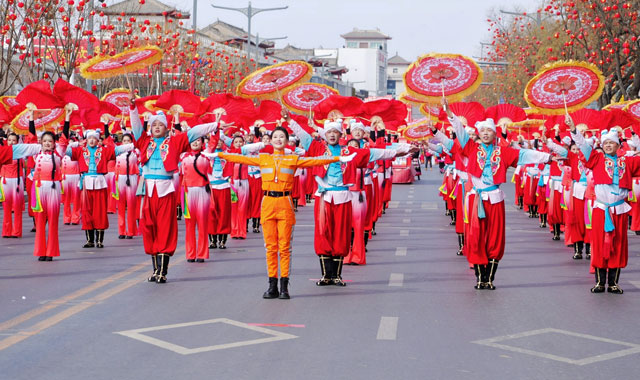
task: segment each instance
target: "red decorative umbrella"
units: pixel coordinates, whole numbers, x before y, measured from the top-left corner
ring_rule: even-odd
[[[433,135],[429,126],[431,119],[427,118],[422,118],[410,123],[404,128],[400,129],[401,135],[409,141],[421,141],[430,139]]]
[[[339,94],[337,90],[331,87],[322,84],[312,83],[301,83],[289,87],[282,95],[282,101],[286,107],[295,112],[308,113],[318,104],[332,95],[336,95]]]
[[[0,96],[0,105],[8,111],[13,107],[18,106],[21,104],[17,101],[15,96]]]
[[[640,100],[636,100],[629,102],[624,108],[624,110],[628,112],[636,118],[640,120]]]
[[[560,61],[545,65],[536,76],[529,81],[524,91],[525,99],[530,106],[545,114],[560,114],[572,112],[583,108],[600,97],[604,86],[604,79],[599,69],[594,65],[586,62],[568,61]]]
[[[621,110],[625,108],[631,101],[627,100],[621,100],[621,101],[613,103],[611,103],[607,105],[602,108],[604,110],[621,109]]]
[[[129,96],[130,90],[123,88],[117,88],[112,90],[103,96],[101,100],[112,104],[118,107],[123,115],[128,116],[130,108],[129,103]]]
[[[43,116],[35,120],[36,131],[43,129],[49,131],[54,131],[55,127],[59,125],[64,120],[65,112],[63,108],[56,108],[51,110],[43,111]],[[18,134],[25,135],[29,133],[29,120],[28,110],[25,110],[15,117],[11,123],[11,126],[14,132]]]
[[[440,114],[441,110],[439,107],[433,104],[427,103],[425,103],[420,106],[420,112],[424,115],[432,119],[437,121],[438,119],[438,115]]]
[[[262,99],[275,97],[280,98],[280,93],[290,87],[297,83],[308,81],[311,77],[313,72],[312,66],[305,62],[301,61],[290,61],[282,63],[275,64],[254,72],[243,79],[236,88],[236,95],[247,98],[257,98]]]
[[[399,100],[404,103],[414,106],[420,107],[424,104],[428,102],[428,100],[423,98],[419,98],[411,95],[406,92],[402,92],[398,97],[398,101]]]
[[[128,50],[113,56],[97,56],[86,62],[80,66],[80,72],[83,77],[90,79],[97,79],[108,78],[136,71],[156,63],[162,59],[163,51],[156,47],[150,45],[145,47],[137,48]]]
[[[483,72],[473,60],[464,56],[456,54],[441,54],[431,53],[420,57],[410,65],[404,75],[404,83],[408,93],[416,98],[438,103],[443,96],[450,102],[458,101],[471,94],[480,86],[483,76]]]

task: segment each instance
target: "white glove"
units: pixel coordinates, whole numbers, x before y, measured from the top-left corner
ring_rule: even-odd
[[[339,157],[339,161],[345,163],[352,161],[357,154],[358,153],[354,153],[348,156],[341,156]]]
[[[206,152],[203,151],[202,154],[203,155],[209,158],[214,159],[212,158],[217,158],[219,156],[219,152],[210,153]]]

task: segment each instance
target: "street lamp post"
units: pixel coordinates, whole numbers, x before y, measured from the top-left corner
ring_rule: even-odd
[[[248,21],[248,27],[247,34],[248,32],[247,43],[247,60],[250,60],[251,50],[251,23],[252,17],[261,12],[267,11],[271,11],[288,9],[288,6],[281,7],[267,8],[253,8],[250,0],[247,7],[243,8],[238,8],[219,6],[212,4],[212,7],[219,9],[231,10],[239,12],[243,14],[247,17]]]

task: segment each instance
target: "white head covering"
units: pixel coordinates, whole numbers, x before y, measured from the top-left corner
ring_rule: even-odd
[[[568,136],[566,136],[562,138],[562,143],[566,145],[570,145],[571,143],[571,138]]]
[[[616,143],[616,144],[620,144],[618,136],[618,132],[615,130],[608,131],[604,130],[602,131],[601,140],[601,144],[604,144],[606,140],[607,141],[612,141]]]
[[[330,130],[334,130],[338,132],[342,133],[342,120],[340,119],[335,120],[337,121],[331,121],[329,120],[325,121],[324,126],[324,132],[326,133],[330,131]]]
[[[480,122],[476,122],[475,126],[479,133],[482,129],[487,128],[488,128],[496,132],[496,126],[494,121],[492,118],[488,118],[485,120]]]
[[[476,134],[476,132],[475,128],[468,126],[464,128],[466,129],[464,130],[468,133],[466,134]]]
[[[98,139],[100,138],[100,134],[98,130],[86,130],[85,133],[85,139],[94,138]]]
[[[167,119],[165,114],[161,111],[157,111],[156,113],[151,115],[148,120],[148,125],[151,126],[155,121],[159,121],[163,124],[168,127]]]
[[[350,128],[352,132],[357,129],[360,129],[367,133],[368,129],[362,122],[360,122],[355,120],[351,120],[350,124]]]

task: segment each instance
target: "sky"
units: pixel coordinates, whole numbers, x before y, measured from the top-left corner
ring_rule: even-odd
[[[265,8],[288,6],[286,10],[262,12],[252,18],[252,35],[258,33],[261,38],[287,37],[287,39],[275,41],[278,49],[288,44],[302,48],[331,48],[342,47],[345,41],[339,36],[356,28],[360,29],[378,29],[392,38],[388,43],[389,57],[398,54],[411,62],[421,55],[431,52],[446,53],[457,53],[476,57],[480,56],[480,42],[490,42],[487,17],[493,10],[525,10],[534,13],[540,0],[311,0],[252,0],[252,7]],[[198,0],[198,28],[219,20],[247,29],[247,18],[239,12],[215,9],[210,4],[231,7],[247,7],[248,0]],[[194,0],[159,0],[191,13]],[[108,5],[119,1],[109,0]]]

